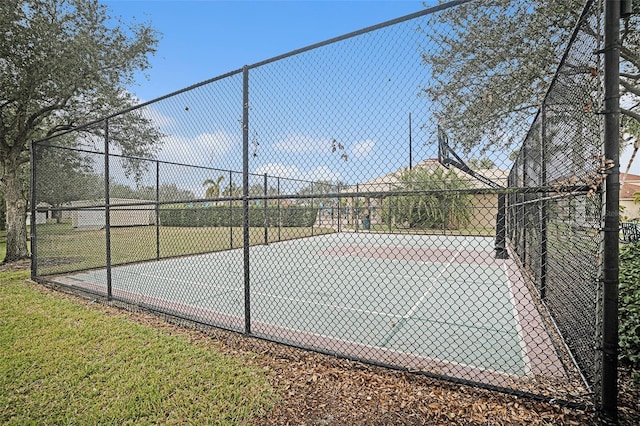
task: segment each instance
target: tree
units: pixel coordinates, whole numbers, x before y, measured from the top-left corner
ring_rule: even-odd
[[[467,165],[473,169],[478,170],[483,169],[487,170],[492,169],[496,167],[496,165],[494,161],[488,158],[484,157],[480,158],[474,157],[467,162]]]
[[[228,186],[222,191],[222,195],[225,197],[234,198],[241,197],[242,195],[242,191],[243,191],[242,187],[237,185],[233,182],[230,182]]]
[[[425,37],[439,49],[425,49],[422,55],[423,63],[431,67],[431,77],[422,92],[437,104],[439,121],[443,122],[451,136],[467,151],[479,146],[499,145],[510,149],[514,143],[519,143],[522,135],[513,128],[522,123],[528,123],[539,107],[545,94],[584,6],[585,0],[485,0],[471,2],[431,15],[427,28],[453,28],[449,31],[424,31]],[[639,19],[637,15],[626,20],[623,26],[621,57],[622,61],[621,90],[624,99],[622,113],[635,121],[640,121],[640,106],[637,100],[640,95],[640,32]],[[599,71],[582,66],[573,70],[583,76]],[[586,27],[585,34],[594,38],[597,34],[595,28]],[[640,2],[634,2],[635,12],[640,12]]]
[[[219,198],[221,190],[221,183],[223,179],[224,181],[224,176],[219,176],[215,181],[211,179],[207,179],[203,182],[203,186],[207,187],[205,194],[205,198]]]
[[[104,196],[104,178],[93,173],[91,162],[77,151],[53,148],[37,150],[37,156],[36,161],[38,165],[36,172],[38,177],[34,190],[36,191],[36,199],[40,202],[48,203],[55,208],[59,208],[66,203],[77,200],[97,200]],[[56,219],[60,221],[60,213],[58,210],[55,214]]]
[[[154,53],[159,35],[147,24],[125,24],[108,16],[106,8],[95,0],[3,0],[0,4],[0,131],[0,187],[6,199],[7,245],[6,262],[28,257],[26,241],[26,194],[20,176],[25,173],[29,159],[29,142],[63,131],[133,105],[137,102],[125,88],[133,82],[135,71],[149,68],[148,56]],[[139,156],[153,153],[162,136],[147,119],[134,112],[113,120],[110,124],[110,140],[120,148],[122,153]],[[141,163],[132,160],[124,164],[126,172],[139,176]],[[93,130],[100,135],[104,128],[100,127]],[[71,137],[66,142],[74,143]]]
[[[338,180],[334,181],[326,180],[320,180],[318,181],[309,183],[309,184],[299,189],[295,194],[308,196],[313,195],[314,202],[321,203],[325,206],[337,205],[337,198],[330,198],[326,197],[326,194],[336,193],[340,191],[340,188],[346,188],[348,185],[344,182]],[[300,204],[307,205],[311,198],[303,198],[298,201]]]
[[[473,196],[463,191],[471,187],[469,182],[461,178],[452,170],[447,170],[440,168],[433,170],[425,168],[414,168],[410,170],[407,169],[397,176],[399,180],[394,189],[398,191],[415,191],[417,194],[410,194],[391,196],[384,200],[382,217],[385,222],[414,229],[457,229],[468,224],[472,218]]]

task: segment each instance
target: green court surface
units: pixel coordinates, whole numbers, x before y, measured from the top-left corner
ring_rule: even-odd
[[[559,374],[558,360],[523,280],[512,261],[494,259],[492,238],[477,237],[374,234],[361,232],[333,234],[250,247],[249,283],[251,330],[254,334],[289,343],[411,368],[436,370],[441,373],[471,376],[479,372],[520,377],[532,374]],[[243,248],[221,252],[114,267],[111,273],[113,298],[152,307],[204,322],[240,331],[245,327],[245,273]],[[60,283],[106,293],[107,277],[106,270],[93,270],[55,278]]]

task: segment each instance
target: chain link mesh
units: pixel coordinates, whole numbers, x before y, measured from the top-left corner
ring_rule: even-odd
[[[598,319],[601,315],[599,303],[601,271],[601,236],[603,183],[607,166],[602,155],[603,120],[598,112],[602,110],[600,44],[600,13],[596,7],[586,11],[574,35],[571,47],[566,53],[538,114],[526,138],[509,176],[510,186],[524,189],[509,195],[510,240],[524,268],[530,275],[542,302],[546,307],[589,384],[596,386],[599,369]]]
[[[461,128],[429,94],[432,81],[452,80],[431,57],[447,54],[450,42],[460,36],[466,7],[485,7],[482,1],[439,7],[238,70],[57,137],[34,144],[34,277],[180,317],[304,348],[487,387],[578,401],[596,381],[598,368],[595,349],[602,198],[601,175],[600,63],[596,53],[598,12],[586,13],[539,112],[527,107],[505,118],[495,143],[462,144]],[[532,6],[528,2],[515,2],[506,9],[511,14]],[[494,102],[484,93],[484,104]]]

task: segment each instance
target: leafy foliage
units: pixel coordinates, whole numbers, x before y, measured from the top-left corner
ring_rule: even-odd
[[[472,217],[473,197],[462,190],[471,188],[469,182],[461,178],[452,170],[447,170],[440,168],[433,170],[426,168],[416,168],[403,171],[398,177],[399,181],[395,186],[395,190],[406,191],[417,191],[415,195],[411,194],[392,196],[384,200],[382,217],[385,222],[390,223],[395,222],[396,226],[404,226],[410,228],[418,228],[455,229],[463,227],[469,223]]]
[[[467,3],[430,16],[423,32],[429,43],[438,45],[440,49],[425,49],[421,58],[431,74],[422,93],[436,104],[438,121],[446,127],[452,138],[468,151],[475,147],[501,146],[510,147],[519,142],[523,132],[538,109],[562,57],[571,33],[575,27],[585,4],[585,0],[481,0]],[[621,52],[621,80],[622,112],[627,118],[624,123],[640,122],[640,57],[637,53],[640,47],[640,15],[634,15],[624,21],[621,38],[623,45]],[[581,63],[572,63],[573,58],[568,58],[568,67],[577,75],[596,77],[600,71],[594,68],[586,69]],[[582,33],[586,37],[596,37],[597,32],[590,22]],[[429,31],[430,28],[440,28],[450,26],[452,31]],[[585,112],[594,112],[594,105],[585,105]],[[639,2],[634,2],[634,12],[640,12]]]
[[[35,185],[36,197],[38,201],[47,203],[55,207],[59,207],[68,202],[78,200],[98,199],[104,196],[104,182],[102,178],[92,173],[92,162],[79,152],[59,149],[37,149],[37,166],[36,173],[38,177]]]
[[[431,76],[423,93],[439,105],[438,117],[452,135],[453,140],[459,141],[467,149],[483,141],[499,142],[509,145],[520,140],[513,140],[513,130],[510,125],[521,119],[523,123],[535,113],[554,73],[571,30],[577,21],[583,0],[555,0],[514,2],[510,0],[470,2],[431,17],[430,26],[450,25],[457,30],[449,33],[423,31],[424,35],[443,48],[423,52],[423,63],[431,68]]]
[[[160,210],[160,223],[164,226],[187,227],[243,227],[243,206],[230,206],[197,207],[170,206]],[[266,210],[268,226],[273,227],[277,226],[288,227],[310,227],[314,225],[317,214],[317,208],[292,205],[277,207],[269,206]],[[265,223],[265,208],[260,206],[249,206],[249,227],[263,227]]]
[[[93,0],[3,0],[0,4],[0,75],[0,173],[5,177],[0,182],[0,188],[4,193],[7,206],[7,260],[15,260],[28,256],[26,244],[26,198],[23,175],[29,159],[29,142],[63,131],[134,105],[138,100],[125,89],[134,81],[136,72],[150,67],[148,57],[155,52],[158,35],[148,24],[126,24],[109,16],[106,7]],[[133,111],[110,122],[110,140],[117,145],[121,153],[136,157],[153,154],[163,135],[140,113]],[[137,160],[131,159],[123,164],[126,175],[139,177],[145,166]],[[91,130],[95,135],[104,136],[104,128],[98,127]],[[64,142],[71,146],[80,142],[68,138]]]
[[[640,367],[640,244],[629,244],[621,247],[620,254],[620,263],[619,312],[619,335],[620,355],[621,359]]]
[[[205,194],[205,198],[219,198],[221,190],[221,183],[224,179],[224,176],[218,176],[216,180],[211,179],[207,179],[203,182],[203,186],[207,187]]]

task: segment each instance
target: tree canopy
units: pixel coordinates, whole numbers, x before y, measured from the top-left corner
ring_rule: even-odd
[[[5,196],[7,207],[7,250],[6,261],[27,257],[25,216],[27,203],[20,178],[29,160],[29,141],[39,139],[127,108],[138,102],[126,88],[134,82],[135,72],[149,67],[149,55],[154,54],[159,34],[147,23],[124,23],[121,19],[110,17],[106,8],[96,0],[3,0],[0,5],[0,87],[0,188]],[[150,154],[161,140],[161,135],[148,120],[134,112],[114,121],[110,130],[110,138],[122,151],[133,155]],[[138,170],[134,162],[124,166],[128,172],[135,174]],[[104,130],[99,126],[93,130],[99,134]],[[67,143],[74,144],[72,138],[66,138]]]
[[[430,43],[438,45],[438,49],[426,49],[422,54],[423,63],[431,69],[431,76],[422,93],[436,103],[438,110],[437,117],[459,145],[468,152],[474,147],[493,145],[514,148],[522,134],[513,129],[529,122],[539,108],[585,5],[585,0],[481,0],[466,3],[429,16],[429,21],[423,32]],[[624,20],[622,35],[623,46],[621,50],[622,68],[621,81],[622,111],[629,123],[640,120],[640,54],[640,18],[636,15]],[[429,28],[450,28],[442,31],[430,31]],[[640,12],[640,5],[635,1],[635,12]]]
[[[473,196],[463,190],[471,189],[470,182],[462,178],[453,170],[448,170],[441,167],[434,170],[418,167],[411,170],[407,169],[398,174],[398,183],[394,185],[396,190],[403,191],[417,191],[416,195],[399,195],[388,197],[383,202],[382,218],[387,223],[392,223],[399,227],[415,229],[459,229],[469,224],[472,218]]]

